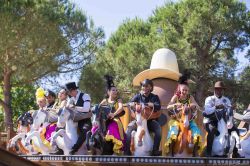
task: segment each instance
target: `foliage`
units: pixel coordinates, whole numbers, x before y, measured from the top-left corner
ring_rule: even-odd
[[[249,104],[250,104],[250,83],[249,85],[250,77],[250,66],[249,66],[244,69],[244,70],[241,74],[241,76],[239,84],[241,85],[239,89],[238,88],[239,92],[240,90],[239,97],[240,104],[244,105],[243,109],[247,109]]]
[[[12,101],[13,117],[14,127],[16,127],[16,121],[19,116],[23,113],[33,109],[37,109],[35,95],[35,87],[32,85],[25,85],[21,87],[16,87],[12,88]],[[0,120],[1,122],[0,127],[0,131],[3,131],[4,129],[4,113],[3,109],[0,109]],[[3,98],[3,96],[0,97],[1,98]]]
[[[235,70],[238,63],[237,57],[234,53],[235,50],[241,50],[248,46],[250,42],[250,32],[249,34],[250,24],[249,19],[250,15],[244,3],[234,0],[224,0],[220,1],[214,0],[184,0],[176,2],[168,2],[163,6],[157,8],[146,22],[137,18],[133,20],[126,20],[110,38],[101,55],[98,55],[99,59],[94,63],[98,63],[105,60],[105,65],[109,67],[108,71],[115,75],[118,84],[121,89],[130,87],[133,78],[140,72],[149,68],[150,60],[153,52],[160,48],[165,47],[171,49],[176,53],[180,69],[182,71],[187,68],[191,70],[192,74],[192,78],[196,83],[194,87],[195,91],[194,95],[198,103],[202,106],[205,98],[210,92],[208,91],[213,85],[215,81],[222,79],[228,83],[230,87],[238,84],[234,75]],[[100,73],[104,68],[95,66],[95,72]]]
[[[13,118],[14,125],[16,128],[16,121],[19,116],[23,113],[33,109],[37,109],[35,95],[35,87],[32,85],[25,85],[21,87],[16,87],[12,88],[12,100]],[[0,127],[0,131],[3,131],[4,129],[4,113],[3,109],[0,109],[0,120],[1,122]],[[4,96],[0,96],[1,100],[3,97]],[[1,92],[3,91],[1,90],[0,90]]]
[[[94,29],[93,22],[88,21],[87,17],[74,7],[74,5],[67,1],[52,0],[52,1],[16,1],[1,1],[1,14],[0,21],[5,23],[1,24],[0,41],[1,46],[0,51],[0,55],[2,69],[6,68],[13,72],[13,77],[18,83],[27,82],[31,82],[47,75],[55,75],[80,69],[90,61],[98,45],[102,43],[101,38],[103,37],[103,33],[101,29]],[[1,73],[0,78],[4,76]]]
[[[39,80],[41,78],[49,78],[57,76],[61,73],[76,73],[89,63],[94,56],[97,48],[103,44],[103,33],[102,29],[94,27],[93,21],[88,19],[86,15],[81,12],[68,0],[45,0],[41,1],[25,0],[12,0],[14,1],[4,0],[0,2],[0,22],[4,23],[0,25],[0,81],[4,91],[4,99],[0,101],[1,106],[4,108],[6,117],[5,120],[7,125],[12,124],[11,96],[10,92],[12,87],[19,86]]]
[[[31,110],[37,109],[35,95],[34,96],[36,89],[31,85],[25,85],[21,87],[14,87],[12,90],[12,101],[13,117],[13,121],[16,122],[17,118],[23,113],[28,111]]]
[[[169,3],[162,7],[157,8],[150,20],[153,25],[153,32],[159,41],[169,48],[176,52],[181,68],[191,68],[196,84],[196,91],[195,95],[199,103],[202,104],[207,93],[207,88],[214,84],[212,83],[220,78],[229,79],[234,79],[234,70],[237,64],[237,61],[234,57],[234,50],[239,49],[241,50],[249,44],[250,39],[248,31],[249,27],[249,11],[247,11],[245,4],[234,0],[224,1],[219,1],[213,0],[209,1],[203,0],[185,0],[178,3]]]
[[[138,18],[132,20],[125,20],[119,28],[111,37],[107,43],[104,49],[100,50],[96,59],[93,64],[90,65],[87,70],[84,68],[81,78],[80,85],[85,89],[89,89],[90,93],[93,94],[92,98],[99,99],[94,102],[100,102],[104,95],[103,91],[96,92],[98,91],[93,88],[93,84],[96,89],[104,89],[105,84],[103,77],[106,73],[112,75],[115,79],[115,83],[119,90],[122,97],[126,101],[131,95],[131,84],[133,77],[144,68],[148,68],[153,50],[150,45],[151,41],[149,34],[150,32],[150,25],[142,20]],[[89,79],[90,76],[93,79]]]

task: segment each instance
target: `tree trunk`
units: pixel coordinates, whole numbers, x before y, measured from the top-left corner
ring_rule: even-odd
[[[12,115],[13,115],[11,107],[11,71],[5,70],[4,75],[3,89],[4,99],[2,104],[4,109],[5,115],[5,124],[6,130],[11,130],[7,132],[13,133],[12,132],[13,130],[13,126]]]
[[[200,81],[195,84],[197,84],[196,88],[195,97],[196,101],[200,107],[203,107],[204,106],[205,96],[203,96],[207,93],[205,93],[206,81],[204,80],[200,80]]]

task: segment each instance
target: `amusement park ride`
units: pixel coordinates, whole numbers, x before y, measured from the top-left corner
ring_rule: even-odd
[[[240,153],[245,155],[246,158],[238,158],[234,159],[230,158],[209,158],[196,156],[192,158],[192,152],[191,154],[185,151],[175,154],[173,158],[171,155],[166,155],[164,144],[166,141],[166,136],[168,131],[167,121],[168,117],[166,107],[175,91],[180,74],[175,54],[171,50],[165,49],[159,49],[154,54],[152,58],[150,69],[145,70],[140,73],[134,78],[133,83],[134,86],[140,86],[140,82],[147,78],[153,80],[154,86],[153,93],[157,94],[161,101],[162,107],[161,111],[162,115],[158,119],[162,128],[162,138],[161,147],[163,156],[145,156],[146,154],[135,151],[137,155],[131,156],[97,155],[89,155],[89,152],[84,155],[68,155],[69,149],[67,149],[67,145],[63,143],[63,139],[54,138],[54,143],[60,143],[61,148],[64,150],[66,155],[49,155],[50,148],[46,145],[44,145],[43,151],[40,152],[44,155],[34,155],[34,153],[25,147],[26,149],[19,149],[21,155],[17,156],[14,155],[1,149],[0,152],[0,165],[35,165],[100,165],[172,165],[198,165],[202,166],[209,165],[250,165],[250,140],[250,132],[242,129],[241,132],[245,132],[245,136],[241,140],[241,149]],[[130,120],[130,109],[127,105],[124,107],[125,113],[121,118],[125,131]],[[250,107],[249,112],[245,111],[243,115],[235,114],[235,118],[250,124]],[[10,146],[16,145],[13,140],[18,141],[28,139],[22,133],[18,136],[15,136],[10,144]],[[198,112],[198,119],[197,123],[200,129],[202,128],[201,112]],[[70,130],[72,131],[74,125],[68,117],[67,124],[72,126]],[[141,120],[141,125],[145,124],[141,118],[136,118],[137,121]],[[203,137],[202,142],[204,142],[205,135],[203,131]],[[148,136],[149,142],[152,141],[149,134]],[[60,131],[65,134],[69,131]],[[24,160],[25,159],[35,162],[34,163]],[[137,116],[141,116],[139,111]],[[139,135],[134,132],[134,136]],[[152,142],[147,145],[151,146]],[[24,144],[28,142],[23,143]]]

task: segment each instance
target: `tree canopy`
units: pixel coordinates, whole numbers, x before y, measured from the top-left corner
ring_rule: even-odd
[[[76,72],[81,70],[85,65],[89,63],[94,56],[97,48],[103,44],[103,30],[100,28],[95,28],[93,21],[89,19],[68,0],[45,0],[41,1],[25,0],[15,0],[11,1],[7,0],[0,1],[0,22],[4,23],[0,25],[0,79],[4,94],[4,98],[0,100],[0,105],[4,108],[6,117],[5,118],[6,126],[12,127],[11,92],[12,87],[19,86],[32,83],[40,78],[56,76],[62,73]]]
[[[149,46],[151,42],[150,31],[150,25],[142,20],[137,18],[133,20],[126,20],[110,38],[107,43],[103,49],[99,51],[96,59],[93,64],[89,65],[87,70],[84,69],[82,75],[80,82],[80,87],[89,91],[92,96],[94,102],[100,102],[104,95],[105,91],[105,83],[103,78],[105,74],[109,74],[114,76],[115,80],[115,84],[119,87],[121,95],[125,92],[131,91],[132,85],[132,80],[134,75],[135,75],[143,69],[149,67],[150,59],[153,52],[153,48]],[[96,89],[102,89],[102,91],[94,90]],[[90,76],[93,79],[89,79]],[[93,80],[98,80],[97,82]],[[95,86],[95,88],[92,87]]]
[[[140,72],[149,68],[151,57],[156,50],[160,48],[168,48],[176,53],[179,65],[180,71],[186,69],[190,69],[192,73],[192,78],[196,83],[194,86],[195,92],[194,96],[202,107],[205,98],[210,92],[207,90],[213,87],[214,82],[220,79],[229,82],[230,88],[239,85],[239,81],[235,78],[234,73],[238,62],[235,50],[242,50],[248,46],[250,42],[250,24],[249,20],[250,14],[244,3],[234,0],[224,0],[220,1],[214,0],[184,0],[176,2],[168,2],[163,6],[156,8],[146,22],[137,18],[132,20],[126,20],[110,38],[105,47],[94,62],[89,68],[89,70],[93,69],[97,76],[101,76],[104,71],[102,67],[95,66],[105,61],[106,68],[105,72],[111,72],[115,77],[119,88],[131,87],[132,79]],[[83,72],[82,77],[82,83],[87,84],[88,80],[83,78],[87,78],[88,73]],[[87,85],[85,88],[88,89]]]
[[[181,68],[192,68],[193,78],[196,83],[196,98],[201,105],[207,93],[206,90],[212,86],[212,82],[218,79],[234,79],[234,75],[233,73],[237,63],[237,54],[235,57],[234,50],[239,49],[241,50],[249,45],[250,38],[249,29],[249,12],[244,3],[234,0],[224,1],[219,1],[213,0],[209,1],[203,0],[185,0],[178,3],[169,3],[155,10],[154,14],[150,19],[150,21],[153,25],[153,32],[157,38],[155,39],[165,46],[173,50],[177,55]]]

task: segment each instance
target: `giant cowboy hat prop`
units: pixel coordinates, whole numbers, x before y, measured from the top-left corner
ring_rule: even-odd
[[[138,74],[133,80],[133,85],[136,86],[140,86],[140,83],[145,79],[152,79],[150,80],[157,78],[166,78],[171,79],[177,81],[181,75],[179,72],[178,64],[177,61],[176,56],[174,52],[170,50],[165,48],[160,48],[162,49],[159,49],[153,54],[151,62],[150,69],[145,70]]]
[[[181,75],[179,72],[179,69],[176,56],[174,52],[170,50],[165,48],[161,48],[161,49],[156,50],[152,57],[151,62],[150,69],[145,70],[138,74],[133,80],[133,85],[136,86],[140,86],[142,81],[146,79],[150,79],[151,80],[157,78],[166,78],[177,81]],[[158,119],[158,121],[162,127],[167,121],[167,118],[165,114],[161,114],[161,115]]]

